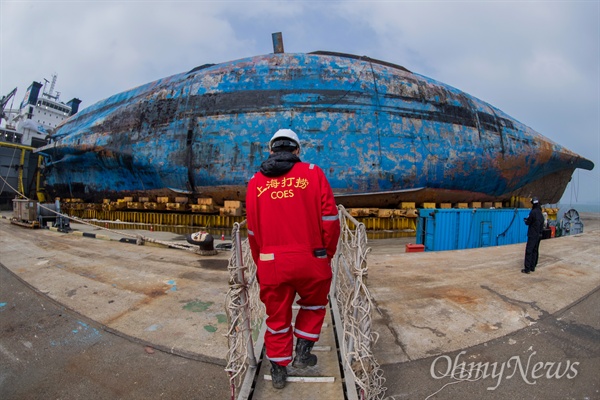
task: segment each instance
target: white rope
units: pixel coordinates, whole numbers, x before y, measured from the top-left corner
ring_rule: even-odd
[[[341,314],[343,334],[342,352],[345,356],[344,362],[348,365],[355,379],[355,383],[362,399],[383,399],[385,392],[383,372],[373,355],[372,347],[378,339],[378,334],[371,330],[372,322],[371,315],[374,308],[371,295],[366,284],[368,268],[367,263],[367,254],[371,251],[367,246],[366,228],[349,214],[343,206],[339,206],[339,211],[341,231],[337,254],[334,260],[334,269],[336,276],[335,296]]]
[[[0,174],[0,178],[3,180],[3,184],[1,189],[0,190],[0,194],[4,192],[4,189],[7,184],[12,190],[12,188],[8,182],[8,178],[10,174],[10,169],[13,168],[13,161],[15,157],[17,149],[15,146],[11,160],[7,169],[7,173],[6,178],[7,179],[3,178]]]
[[[476,374],[475,377],[471,377],[472,370],[467,371],[465,368],[462,367],[457,369],[453,370],[451,377],[454,381],[449,382],[445,384],[439,389],[433,393],[427,396],[424,400],[428,400],[442,391],[442,390],[451,385],[463,382],[474,382],[479,380],[483,378],[483,375]],[[467,378],[459,378],[465,373],[467,373]]]
[[[42,203],[38,203],[39,207],[51,212],[57,215],[76,222],[120,235],[136,239],[139,245],[145,243],[143,242],[153,243],[188,251],[195,253],[200,253],[199,246],[187,245],[182,245],[167,241],[163,241],[142,235],[129,233],[124,232],[104,227],[91,223],[86,220],[74,216],[70,216],[49,208]],[[1,175],[0,177],[7,186],[23,199],[29,201],[33,200],[29,198],[10,185]],[[110,222],[114,224],[114,221]]]
[[[225,370],[229,375],[232,396],[233,400],[237,388],[241,387],[242,381],[249,364],[256,364],[256,358],[250,359],[253,355],[253,344],[258,338],[258,333],[265,315],[265,309],[259,297],[259,287],[256,277],[256,266],[253,261],[247,239],[241,240],[239,230],[245,223],[245,221],[240,224],[235,223],[232,232],[232,255],[229,261],[228,270],[230,274],[229,285],[229,290],[226,297],[225,310],[228,317],[229,329],[226,335],[228,342],[227,365]]]

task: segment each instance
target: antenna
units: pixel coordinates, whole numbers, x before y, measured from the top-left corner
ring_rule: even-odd
[[[60,92],[56,92],[56,95],[53,94],[57,79],[57,74],[55,73],[53,74],[52,75],[52,81],[50,86],[50,90],[46,91],[46,84],[50,82],[48,80],[44,78],[44,82],[45,80],[43,95],[50,99],[56,100],[57,102],[60,95]]]
[[[55,72],[52,76],[52,81],[49,92],[49,97],[52,97],[56,99],[57,95],[56,97],[54,96],[53,95],[54,90],[57,78],[57,74]]]

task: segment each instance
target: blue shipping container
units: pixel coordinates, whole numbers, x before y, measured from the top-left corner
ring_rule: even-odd
[[[526,242],[527,238],[527,227],[523,220],[529,215],[530,209],[419,209],[419,216],[417,224],[417,232],[416,243],[425,245],[425,251],[453,250],[503,245]]]

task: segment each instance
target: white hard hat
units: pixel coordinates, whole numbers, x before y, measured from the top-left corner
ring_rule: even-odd
[[[289,129],[279,129],[273,136],[270,141],[269,144],[269,148],[271,148],[273,143],[276,139],[285,138],[289,139],[293,141],[300,147],[300,142],[298,136],[293,130]]]

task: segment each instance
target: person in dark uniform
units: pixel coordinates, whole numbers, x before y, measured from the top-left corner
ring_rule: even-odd
[[[539,246],[543,232],[544,218],[538,199],[534,197],[531,201],[532,203],[532,208],[528,217],[524,219],[525,224],[528,226],[527,239],[524,263],[524,268],[520,271],[527,274],[534,272],[537,265],[539,253]]]

